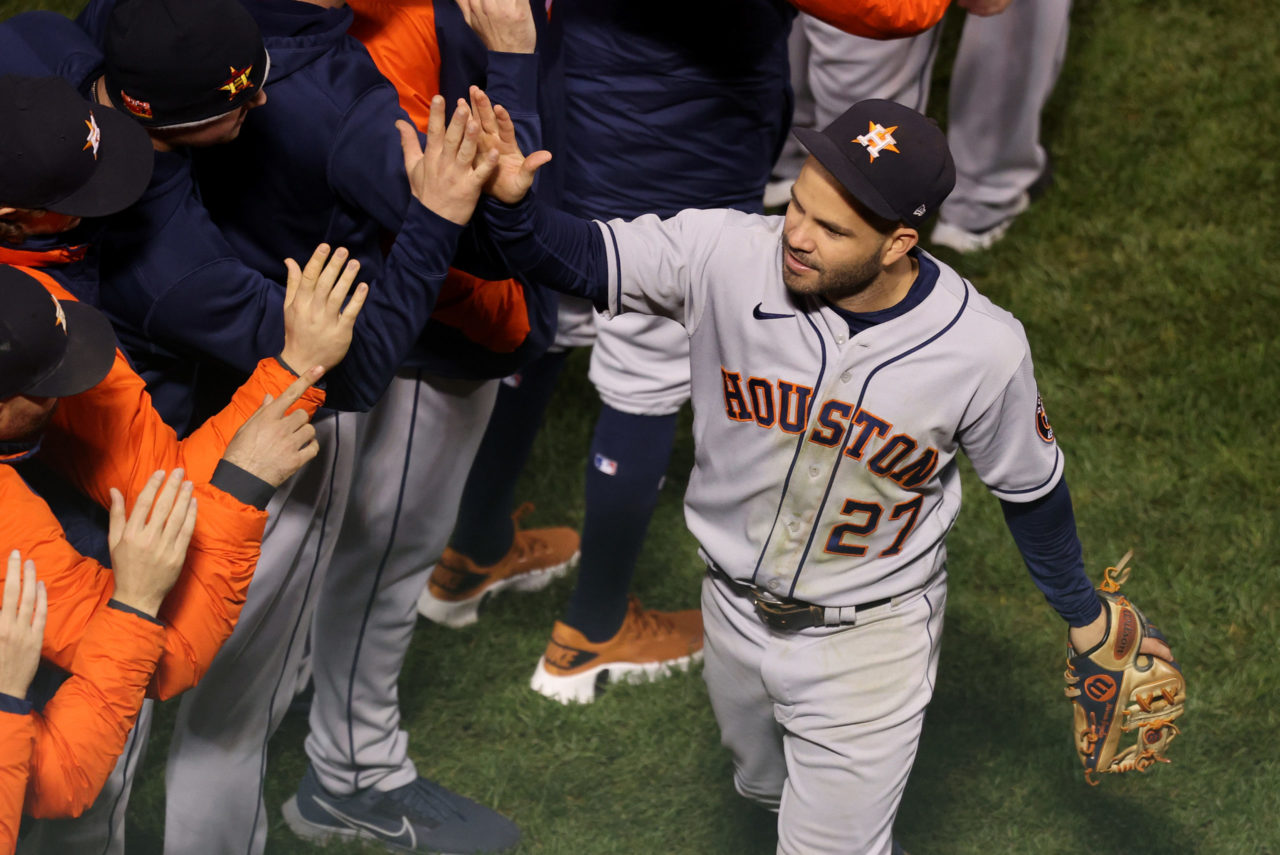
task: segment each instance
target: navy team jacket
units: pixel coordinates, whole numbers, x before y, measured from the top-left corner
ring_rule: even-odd
[[[788,129],[793,105],[786,42],[795,10],[780,0],[554,0],[562,14],[566,115],[565,137],[569,144],[564,160],[565,208],[575,214],[593,218],[633,217],[650,212],[669,217],[683,209],[725,207],[759,213],[763,189]]]
[[[422,331],[462,231],[411,200],[394,120],[404,117],[395,94],[361,46],[346,34],[350,13],[287,0],[246,4],[258,20],[272,60],[267,105],[250,112],[238,140],[229,144],[157,157],[157,173],[146,198],[110,242],[112,294],[133,294],[104,301],[112,315],[134,319],[133,349],[178,375],[194,348],[200,358],[197,407],[185,419],[194,423],[239,383],[251,365],[246,357],[279,349],[282,258],[305,259],[321,240],[346,247],[362,262],[361,278],[371,282],[371,297],[360,317],[351,354],[327,379],[330,403],[340,409],[366,409],[376,401],[400,365],[466,376],[471,364],[451,354],[441,357],[413,344]],[[100,40],[113,0],[92,0],[79,21]],[[140,247],[130,236],[162,235]],[[132,287],[115,288],[118,278]]]

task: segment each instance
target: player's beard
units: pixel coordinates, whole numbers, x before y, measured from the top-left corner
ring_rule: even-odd
[[[862,258],[834,266],[826,267],[790,246],[784,237],[782,241],[784,253],[789,252],[802,263],[812,268],[813,274],[805,276],[796,274],[787,267],[784,259],[782,270],[783,282],[793,293],[810,294],[822,297],[833,303],[860,294],[869,288],[883,272],[879,251],[870,253]]]

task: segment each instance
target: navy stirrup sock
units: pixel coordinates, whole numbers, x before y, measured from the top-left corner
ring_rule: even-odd
[[[672,450],[678,415],[648,416],[626,414],[604,404],[597,422],[586,471],[585,510],[578,580],[564,621],[584,634],[591,642],[604,642],[615,635],[625,618],[628,592]]]
[[[519,386],[501,385],[495,406],[465,486],[451,543],[453,548],[482,566],[493,564],[502,559],[512,545],[514,532],[510,517],[513,508],[516,482],[526,463],[569,351],[547,352],[521,372]]]

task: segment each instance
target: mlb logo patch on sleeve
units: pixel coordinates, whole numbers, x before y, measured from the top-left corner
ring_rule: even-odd
[[[600,454],[595,454],[593,464],[597,470],[607,475],[613,476],[617,474],[618,468],[618,462]]]

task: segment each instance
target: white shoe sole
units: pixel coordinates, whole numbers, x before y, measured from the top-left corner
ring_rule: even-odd
[[[333,840],[342,840],[365,839],[384,842],[371,833],[363,832],[356,829],[338,828],[313,823],[302,816],[297,804],[297,794],[288,798],[282,807],[281,811],[287,825],[294,834],[300,838],[315,843],[323,844]]]
[[[972,232],[941,220],[937,222],[930,236],[930,243],[937,246],[944,246],[962,254],[972,253],[988,249],[1003,238],[1017,217],[1028,209],[1030,202],[1029,194],[1023,193],[1016,202],[1014,210],[1008,217],[989,229],[979,233]]]
[[[545,656],[540,659],[530,683],[532,689],[547,697],[564,704],[586,704],[594,701],[597,693],[597,684],[602,674],[607,683],[642,683],[661,679],[678,670],[683,671],[703,659],[703,651],[699,650],[680,658],[650,663],[607,663],[571,676],[556,676],[547,671]]]
[[[420,615],[434,622],[454,628],[461,628],[477,623],[480,606],[490,597],[504,590],[511,590],[528,593],[542,590],[577,566],[580,554],[576,552],[563,563],[498,581],[473,598],[461,601],[442,600],[433,595],[428,584],[419,597],[417,608]]]
[[[766,186],[763,194],[762,203],[765,208],[774,208],[786,206],[790,201],[791,189],[794,183],[794,178],[782,179],[784,180],[770,181]]]

